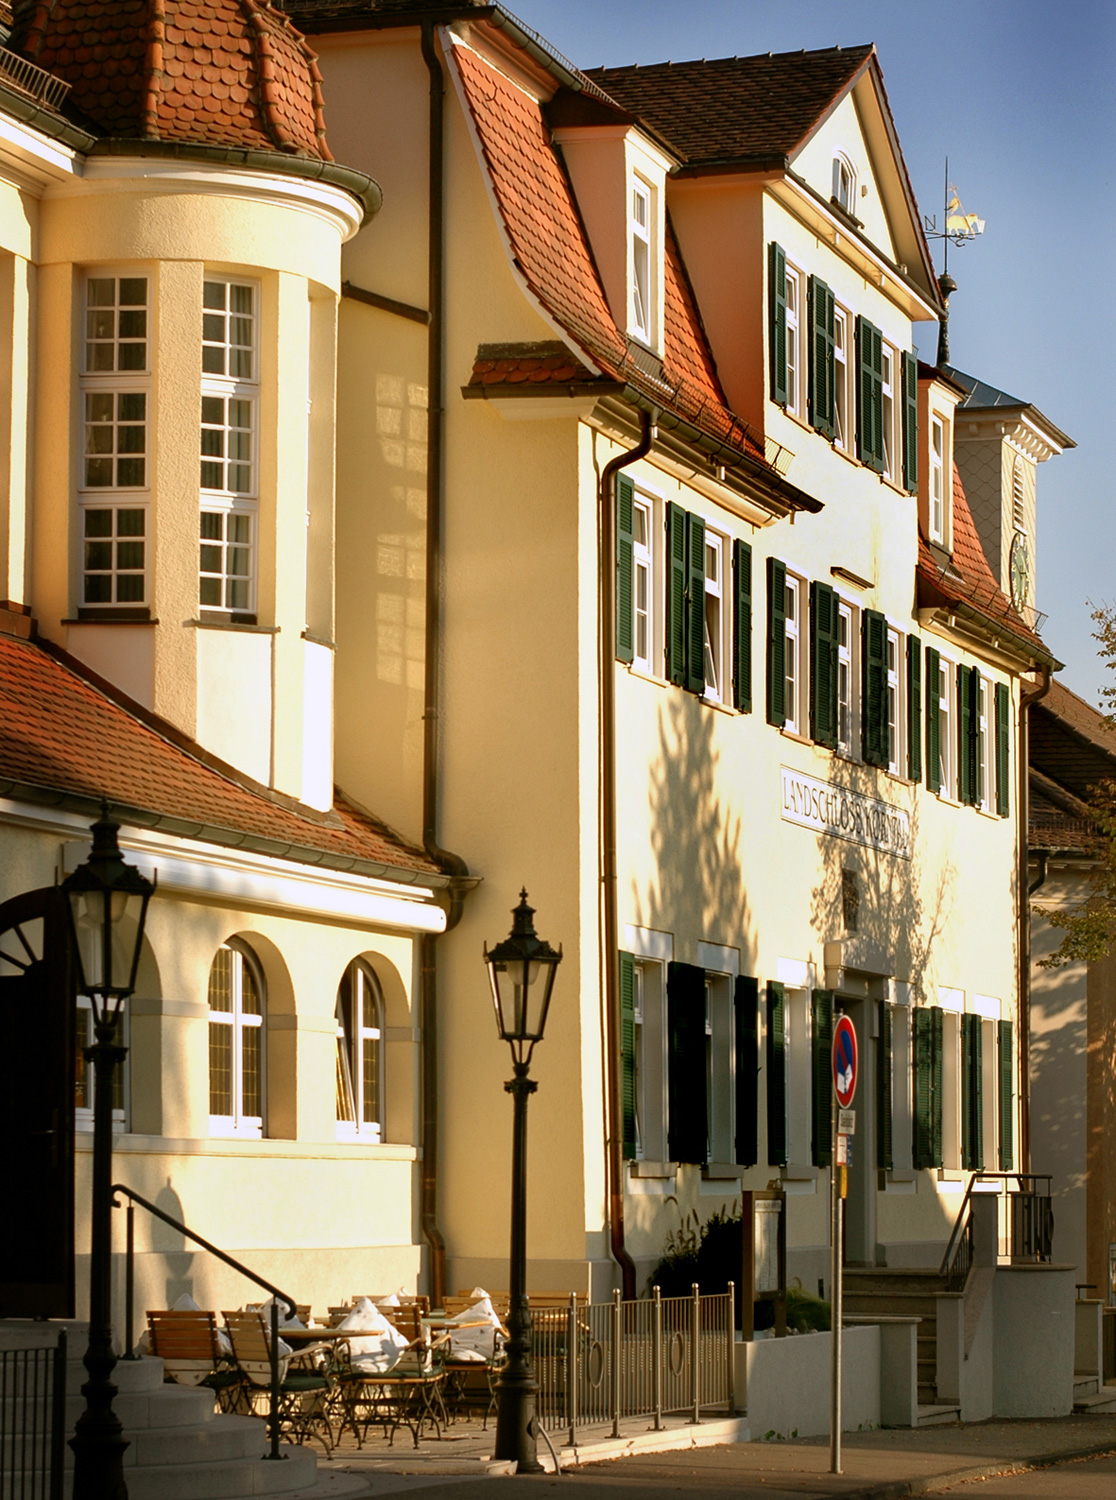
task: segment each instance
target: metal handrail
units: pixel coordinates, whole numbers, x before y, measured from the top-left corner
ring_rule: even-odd
[[[120,1206],[114,1201],[118,1192],[129,1200],[127,1208],[125,1319],[125,1359],[133,1359],[134,1337],[133,1307],[134,1295],[134,1205],[139,1204],[154,1216],[174,1229],[271,1294],[269,1355],[270,1373],[269,1412],[268,1419],[270,1450],[264,1457],[270,1459],[281,1459],[286,1456],[279,1453],[279,1301],[286,1304],[288,1317],[296,1316],[296,1304],[293,1298],[130,1188],[119,1183],[112,1186],[113,1207]]]
[[[1017,1172],[995,1172],[982,1170],[971,1173],[939,1270],[940,1276],[948,1276],[953,1268],[953,1264],[961,1248],[963,1234],[967,1226],[974,1188],[978,1183],[987,1182],[1005,1183],[1013,1180],[1019,1183],[1021,1192],[1026,1191],[1023,1187],[1024,1183],[1046,1182],[1047,1186],[1046,1197],[1050,1195],[1051,1174],[1040,1174]],[[1038,1195],[1031,1189],[1031,1196]]]

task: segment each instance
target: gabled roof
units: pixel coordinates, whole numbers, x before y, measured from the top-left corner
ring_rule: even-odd
[[[875,51],[871,45],[825,50],[586,70],[586,75],[618,102],[651,122],[672,144],[684,162],[693,165],[732,162],[754,164],[796,155],[863,71]]]
[[[94,806],[107,799],[123,824],[154,828],[228,847],[244,848],[303,863],[431,887],[447,883],[432,860],[340,795],[333,811],[322,813],[260,787],[210,755],[166,723],[123,697],[63,652],[34,641],[0,633],[0,789],[19,800]]]
[[[615,324],[597,271],[568,178],[551,141],[542,106],[467,46],[455,45],[448,49],[475,132],[513,264],[539,308],[575,343],[595,376],[621,383],[645,404],[676,414],[702,435],[756,465],[765,463],[765,444],[728,408],[673,232],[668,227],[665,258],[664,352],[662,360],[631,343]],[[787,502],[801,509],[817,506],[784,484]]]
[[[1046,664],[1053,663],[1054,659],[1036,631],[1030,626],[1001,589],[989,565],[972,517],[956,462],[953,469],[952,552],[949,557],[931,548],[920,527],[918,562],[916,576],[918,607],[923,608],[956,608],[959,614],[973,617],[1034,660]]]
[[[1100,850],[1100,833],[1088,803],[1093,788],[1103,781],[1116,779],[1116,728],[1103,714],[1055,678],[1046,694],[1029,708],[1029,769],[1031,793],[1029,840],[1032,850],[1086,855]]]

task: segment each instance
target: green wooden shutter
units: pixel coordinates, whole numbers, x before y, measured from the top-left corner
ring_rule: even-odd
[[[885,768],[889,762],[889,748],[887,698],[887,624],[884,615],[874,610],[864,610],[862,617],[863,669],[862,749],[865,762]]]
[[[982,1171],[985,1165],[983,1131],[983,1022],[980,1016],[974,1016],[971,1031],[971,1141],[974,1165],[973,1170]]]
[[[697,966],[673,962],[668,965],[668,1022],[669,1042],[668,1065],[668,1149],[672,1161],[705,1164],[707,1144],[707,1107],[705,970]]]
[[[769,981],[767,985],[767,1020],[766,1059],[767,1063],[766,1106],[768,1149],[768,1161],[770,1165],[785,1166],[787,1162],[787,1091],[786,1068],[785,991],[783,984]]]
[[[752,550],[749,543],[738,539],[733,542],[734,586],[735,591],[733,681],[735,707],[742,713],[750,713],[752,709],[752,678],[751,659],[752,637]]]
[[[882,334],[868,319],[858,315],[856,322],[858,380],[857,441],[859,459],[882,474],[884,465]]]
[[[919,1007],[912,1010],[913,1036],[913,1090],[914,1108],[913,1131],[913,1163],[916,1170],[933,1166],[933,1128],[932,1124],[933,1058],[932,1025],[929,1009]]]
[[[786,719],[786,564],[770,556],[767,561],[767,696],[767,721],[782,728]]]
[[[705,636],[705,525],[702,518],[691,513],[687,517],[687,593],[686,616],[686,689],[700,696],[705,690],[704,640]]]
[[[831,439],[835,437],[835,344],[834,299],[831,289],[816,276],[810,276],[808,286],[809,320],[811,334],[809,356],[809,390],[810,422],[815,429]]]
[[[976,769],[975,765],[972,705],[970,693],[972,675],[969,668],[960,665],[957,670],[958,729],[957,734],[958,756],[958,798],[963,803],[974,803],[976,796],[975,791]]]
[[[627,475],[620,475],[617,480],[616,497],[616,656],[621,662],[630,663],[634,658],[633,555],[634,533],[634,487]]]
[[[893,1048],[892,1033],[893,1012],[890,1003],[880,1000],[878,1004],[879,1033],[877,1043],[877,1087],[876,1094],[877,1116],[877,1168],[889,1171],[893,1169]]]
[[[916,493],[918,488],[918,363],[916,354],[903,352],[901,362],[901,371],[903,394],[903,470],[904,486],[909,493]]]
[[[999,817],[1008,817],[1010,809],[1009,754],[1011,727],[1010,697],[1007,684],[995,683],[995,755],[996,777],[996,807]]]
[[[944,1013],[941,1007],[930,1007],[932,1050],[931,1127],[932,1165],[941,1168],[943,1161],[943,1077],[944,1055]]]
[[[621,1106],[623,1154],[626,1159],[634,1158],[637,1153],[636,1108],[635,1006],[635,959],[631,953],[619,952],[621,1038]]]
[[[1013,1086],[1014,1070],[1012,1022],[1001,1020],[998,1024],[999,1105],[998,1112],[999,1146],[999,1170],[1011,1172],[1014,1168],[1013,1143]]]
[[[920,781],[922,773],[922,651],[920,638],[915,635],[907,635],[907,717],[908,775],[912,781]]]
[[[941,792],[941,730],[939,684],[940,666],[940,654],[935,648],[926,647],[926,785],[931,792]]]
[[[686,685],[686,563],[687,513],[674,502],[669,502],[667,508],[667,553],[668,569],[666,583],[666,641],[667,675],[670,682],[677,685]]]
[[[824,583],[810,582],[810,712],[811,734],[814,741],[835,749],[837,745],[838,713],[837,690],[839,626],[838,599],[834,590]]]
[[[758,1025],[759,981],[754,977],[741,975],[736,978],[734,988],[735,1066],[735,1163],[742,1166],[752,1166],[758,1162]]]
[[[816,1167],[830,1166],[832,1158],[832,1048],[834,1021],[832,991],[815,989],[812,996],[812,1160]]]
[[[787,340],[785,287],[786,283],[786,256],[782,248],[775,242],[770,242],[768,270],[770,391],[772,400],[785,405],[787,398]]]
[[[974,1074],[974,1030],[979,1027],[979,1018],[968,1013],[961,1016],[962,1086],[961,1114],[962,1134],[962,1169],[970,1171],[977,1169],[974,1133],[974,1096],[977,1086]]]

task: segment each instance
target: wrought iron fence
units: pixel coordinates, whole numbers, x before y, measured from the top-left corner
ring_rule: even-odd
[[[63,1328],[55,1346],[0,1349],[0,1500],[61,1500],[63,1489],[67,1339]]]
[[[686,1413],[697,1423],[703,1410],[720,1407],[733,1411],[734,1286],[724,1294],[700,1295],[696,1284],[690,1297],[662,1298],[657,1287],[651,1299],[625,1302],[617,1291],[611,1303],[579,1305],[572,1295],[568,1308],[541,1309],[532,1314],[534,1361],[538,1383],[537,1416],[544,1429],[566,1431],[572,1447],[580,1427],[609,1424],[617,1436],[622,1417],[649,1417],[659,1429],[666,1414]]]

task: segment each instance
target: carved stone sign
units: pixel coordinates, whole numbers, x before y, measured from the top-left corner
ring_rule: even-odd
[[[906,859],[911,857],[910,814],[903,809],[839,784],[824,782],[784,766],[781,770],[782,818],[787,821]]]

